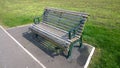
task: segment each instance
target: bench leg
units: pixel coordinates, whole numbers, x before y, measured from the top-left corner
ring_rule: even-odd
[[[80,46],[79,47],[83,46],[82,45],[82,34],[79,41]]]
[[[35,34],[35,38],[39,37],[38,36],[38,34]]]
[[[73,46],[73,42],[70,46],[67,57],[68,59],[71,55]]]
[[[68,58],[71,56],[72,50],[74,46],[74,43],[79,42],[79,49],[82,45],[82,35],[79,40],[75,42],[73,42],[70,46],[69,51],[67,57]]]
[[[38,36],[38,34],[33,33],[32,36],[32,38],[37,38]]]

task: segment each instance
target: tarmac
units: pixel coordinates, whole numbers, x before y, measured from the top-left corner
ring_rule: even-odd
[[[20,44],[18,44],[12,39],[11,38],[1,27],[0,29],[0,68],[42,68],[39,63],[38,63],[30,56],[18,45]]]
[[[30,33],[26,33],[28,32],[28,27],[31,25],[27,25],[25,26],[17,27],[6,29],[9,34],[21,44],[24,48],[22,48],[13,40],[1,29],[0,30],[0,68],[45,68],[43,67],[48,68],[87,68],[87,67],[91,58],[91,56],[90,55],[93,49],[93,47],[89,45],[84,43],[82,47],[80,48],[75,47],[73,50],[72,55],[70,59],[66,59],[65,56],[61,55],[57,55],[53,57],[51,56],[49,52],[51,51],[47,50],[49,51],[46,51],[40,47],[42,45],[37,41],[35,41],[32,37]],[[29,54],[23,49],[25,49],[31,54]],[[31,56],[32,54],[32,58]],[[89,61],[87,61],[88,59]]]

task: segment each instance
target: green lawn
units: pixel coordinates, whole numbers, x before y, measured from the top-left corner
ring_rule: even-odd
[[[32,23],[32,18],[33,20],[34,16],[41,15],[45,7],[54,7],[71,10],[78,11],[86,12],[90,14],[90,16],[87,23],[86,24],[83,34],[84,34],[83,37],[84,42],[88,43],[96,47],[96,50],[93,57],[91,62],[90,63],[89,68],[120,68],[120,0],[19,0],[0,0],[0,24],[5,26],[8,27],[12,27],[25,24]]]

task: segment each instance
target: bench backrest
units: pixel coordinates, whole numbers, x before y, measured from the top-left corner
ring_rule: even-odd
[[[70,30],[73,35],[77,34],[77,35],[82,33],[82,31],[85,21],[87,20],[88,14],[78,12],[70,11],[59,9],[49,8],[45,8],[43,15],[43,20],[42,21],[43,23],[47,23],[48,24],[56,27],[70,32]]]

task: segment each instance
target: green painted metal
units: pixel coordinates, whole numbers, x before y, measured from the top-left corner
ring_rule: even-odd
[[[72,42],[71,45],[70,45],[67,57],[68,59],[71,55],[72,51],[74,45],[73,44]]]
[[[79,40],[80,48],[82,45],[82,34]]]
[[[68,34],[69,38],[70,39],[74,38],[77,34],[78,33],[80,34],[80,32],[77,31],[81,30],[79,29],[81,24],[83,24],[85,21],[85,19],[81,19],[79,25],[73,28],[69,31],[69,36]],[[82,35],[83,34],[81,34],[81,35]]]
[[[40,17],[35,17],[33,20],[34,24],[39,24],[40,22]]]
[[[71,38],[71,31],[69,31],[69,36],[68,34],[70,40]]]
[[[68,58],[71,56],[72,50],[74,46],[74,43],[75,45],[78,41],[79,43],[79,47],[83,46],[82,45],[82,35],[79,39],[71,43],[70,48],[69,46],[69,51],[67,57]]]

